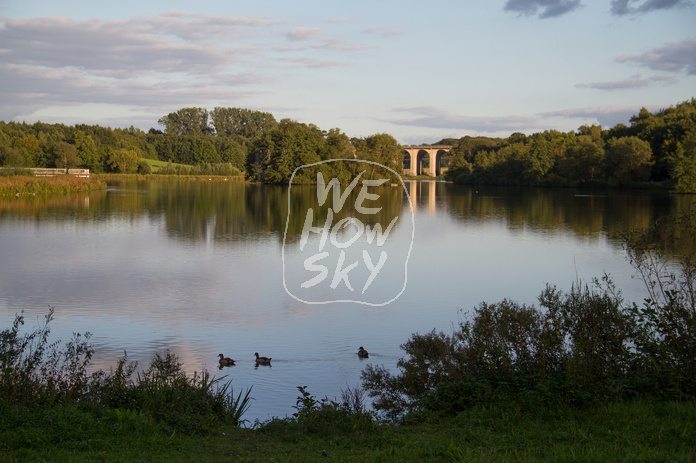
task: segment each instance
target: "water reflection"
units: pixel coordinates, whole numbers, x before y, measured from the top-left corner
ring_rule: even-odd
[[[468,310],[483,301],[493,302],[505,297],[532,304],[546,282],[568,286],[578,272],[593,278],[608,269],[630,285],[630,269],[612,236],[616,232],[646,226],[657,216],[687,210],[694,201],[694,197],[619,193],[589,195],[570,190],[486,188],[469,188],[438,182],[406,182],[406,187],[380,187],[380,213],[362,219],[386,228],[393,219],[410,213],[409,197],[415,210],[416,238],[409,267],[409,283],[403,295],[390,305],[377,308],[342,304],[326,306],[305,305],[291,298],[282,287],[281,246],[288,216],[288,241],[296,246],[307,210],[313,208],[321,219],[327,212],[317,208],[316,187],[295,186],[289,199],[287,187],[238,183],[181,180],[113,182],[107,190],[85,194],[0,198],[0,315],[5,322],[22,309],[33,311],[26,326],[45,313],[46,304],[57,305],[55,332],[59,339],[68,339],[72,332],[92,331],[97,352],[95,366],[108,369],[124,351],[145,365],[155,352],[170,349],[180,355],[187,371],[217,368],[219,351],[237,360],[237,366],[223,371],[234,376],[235,388],[254,386],[252,419],[292,413],[298,385],[308,385],[310,394],[333,397],[347,386],[355,387],[363,367],[355,352],[362,344],[370,353],[370,362],[394,366],[401,354],[399,347],[414,331],[448,330],[460,310]],[[273,358],[273,368],[253,368],[255,350]],[[347,202],[339,218],[355,214],[353,199]]]
[[[294,186],[292,199],[288,208],[288,188],[283,186],[222,182],[188,181],[132,181],[128,182],[111,182],[107,191],[98,191],[87,194],[16,197],[0,198],[0,220],[11,218],[38,221],[101,221],[113,219],[129,221],[144,218],[154,221],[163,220],[167,236],[172,239],[194,242],[214,240],[224,242],[246,241],[260,237],[272,237],[281,241],[289,212],[288,241],[296,241],[302,230],[306,211],[310,208],[319,211],[317,222],[326,219],[326,208],[318,207],[315,186]],[[380,223],[384,228],[408,206],[408,196],[412,197],[414,210],[420,214],[433,214],[445,211],[457,220],[466,221],[504,220],[510,229],[568,230],[580,237],[591,237],[601,233],[609,234],[647,226],[657,218],[686,211],[695,202],[692,196],[661,194],[613,192],[591,194],[567,189],[524,189],[497,187],[463,187],[441,182],[413,182],[406,182],[408,195],[402,188],[384,187],[379,189],[381,212],[374,216],[366,216],[365,223]],[[354,193],[334,220],[355,215]]]

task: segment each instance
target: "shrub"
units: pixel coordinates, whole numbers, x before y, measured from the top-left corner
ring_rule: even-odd
[[[138,164],[137,173],[143,175],[147,175],[152,173],[152,168],[150,164],[146,161],[142,159],[138,162]]]
[[[472,406],[508,400],[531,406],[582,405],[643,395],[665,399],[696,400],[696,213],[696,209],[670,220],[658,221],[646,230],[635,231],[623,236],[628,258],[646,285],[649,295],[642,306],[625,303],[607,275],[590,285],[574,284],[568,293],[549,286],[539,295],[540,308],[529,307],[507,300],[493,304],[483,303],[475,308],[472,318],[462,322],[451,335],[435,331],[425,334],[415,334],[401,347],[407,354],[397,362],[399,373],[393,374],[382,366],[367,365],[362,374],[363,387],[374,400],[374,407],[391,420],[424,413],[455,413]],[[679,266],[676,273],[670,248],[676,248]]]
[[[16,316],[12,327],[0,332],[0,402],[21,406],[33,406],[50,407],[77,404],[96,413],[112,416],[118,421],[147,421],[151,417],[157,422],[174,431],[188,433],[204,432],[210,423],[217,421],[239,425],[243,423],[242,417],[250,405],[250,389],[234,397],[230,382],[222,383],[225,377],[214,378],[206,371],[187,376],[176,355],[168,351],[156,354],[147,369],[136,374],[137,364],[128,361],[126,355],[118,361],[116,369],[107,374],[101,370],[88,374],[88,366],[94,352],[89,342],[89,333],[84,335],[77,334],[60,349],[60,342],[49,343],[50,324],[55,310],[51,308],[45,318],[44,324],[30,333],[20,334],[20,329],[24,322],[24,314]]]
[[[0,334],[0,392],[4,400],[12,403],[27,404],[35,403],[49,406],[56,403],[70,403],[80,401],[86,393],[90,382],[96,375],[87,373],[88,364],[94,352],[88,342],[91,334],[74,334],[72,339],[66,343],[63,350],[58,350],[59,342],[49,343],[50,325],[55,310],[51,306],[42,326],[30,333],[20,334],[20,327],[25,323],[23,314],[16,316],[11,328],[3,330]]]
[[[291,432],[317,434],[328,436],[340,433],[352,433],[358,431],[371,431],[376,424],[374,414],[367,410],[362,390],[358,388],[353,389],[349,388],[342,393],[341,403],[326,398],[319,400],[306,391],[306,386],[297,386],[300,393],[294,407],[297,411],[292,416],[282,419],[276,417],[263,424],[260,429],[267,433]]]

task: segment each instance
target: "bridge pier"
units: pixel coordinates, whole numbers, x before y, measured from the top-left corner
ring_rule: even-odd
[[[427,146],[404,146],[403,148],[406,153],[404,157],[404,167],[403,169],[404,175],[413,176],[417,176],[423,174],[433,177],[440,175],[443,171],[440,164],[441,158],[451,150],[451,146]],[[423,173],[422,160],[426,155],[429,161],[429,165]],[[408,167],[405,166],[408,159]]]

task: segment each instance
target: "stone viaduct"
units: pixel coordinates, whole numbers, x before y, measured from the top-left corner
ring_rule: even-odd
[[[425,145],[423,146],[402,146],[406,153],[404,156],[403,171],[404,175],[415,176],[423,174],[435,177],[445,172],[446,168],[441,167],[442,157],[451,151],[451,146],[437,146]],[[429,162],[428,167],[424,169],[422,166],[427,155]]]

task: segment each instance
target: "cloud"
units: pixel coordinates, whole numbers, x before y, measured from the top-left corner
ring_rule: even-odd
[[[686,72],[687,75],[696,75],[696,38],[692,38],[676,43],[669,43],[664,46],[639,55],[625,55],[615,58],[616,61],[622,63],[634,63],[654,70],[676,72]]]
[[[583,88],[589,88],[610,91],[636,89],[653,86],[657,84],[666,85],[675,83],[677,81],[673,77],[665,76],[654,76],[646,79],[641,77],[640,75],[635,75],[621,81],[595,82],[584,84],[578,84],[574,87]]]
[[[320,34],[322,30],[317,28],[303,27],[297,27],[285,33],[286,38],[291,41],[298,41],[310,39]]]
[[[338,51],[343,52],[365,51],[373,47],[371,47],[358,43],[342,39],[335,39],[331,38],[329,39],[323,39],[319,42],[308,46],[310,48],[317,50],[324,50],[332,52]]]
[[[529,16],[536,15],[539,10],[541,10],[538,15],[540,19],[558,17],[571,12],[580,8],[582,4],[580,0],[507,0],[503,10]]]
[[[185,30],[191,28],[191,22],[204,29],[210,25],[208,20],[189,19],[189,28],[179,24],[180,18],[136,18],[128,22],[118,21],[107,22],[96,19],[78,21],[63,17],[46,17],[29,19],[3,19],[4,24],[0,29],[0,42],[2,49],[3,61],[7,63],[39,66],[49,68],[62,68],[73,67],[98,76],[116,78],[131,78],[138,75],[166,72],[182,72],[188,74],[207,74],[222,69],[235,61],[245,50],[226,47],[212,47],[202,41],[182,38],[191,35]],[[170,35],[174,29],[178,31],[179,37]],[[206,35],[206,40],[212,40],[213,36]]]
[[[411,113],[415,116],[408,118],[387,119],[391,124],[441,129],[453,129],[464,131],[484,132],[517,131],[524,130],[539,126],[534,118],[521,116],[477,117],[456,115],[431,106],[422,106],[418,107],[395,108],[394,112]]]
[[[393,36],[400,35],[405,33],[405,31],[397,29],[387,29],[379,27],[370,27],[362,30],[362,33],[367,34],[377,34],[384,38],[392,37]]]
[[[646,0],[641,2],[640,0],[612,0],[611,5],[611,13],[615,15],[627,15],[642,14],[658,10],[664,10],[685,5],[681,0]]]
[[[337,24],[351,23],[355,20],[344,18],[328,18],[321,21],[326,23]]]
[[[337,61],[321,60],[305,56],[303,57],[288,57],[280,58],[281,61],[288,63],[299,64],[304,67],[311,68],[324,68],[337,67],[345,64]]]
[[[305,67],[315,68],[345,65],[355,51],[366,49],[365,45],[328,36],[317,41],[322,29],[307,27],[292,27],[287,20],[263,16],[217,16],[179,11],[170,11],[154,17],[135,17],[121,21],[97,19],[77,20],[65,17],[0,18],[0,120],[12,120],[18,117],[28,117],[42,107],[58,108],[84,104],[107,105],[130,105],[140,111],[159,115],[170,111],[172,106],[216,104],[242,105],[254,95],[259,95],[258,84],[274,81],[279,74]],[[303,46],[280,48],[288,39]],[[278,50],[283,50],[284,57],[275,56]],[[316,42],[307,44],[303,40]]]
[[[574,119],[591,119],[596,120],[604,127],[612,127],[620,123],[628,125],[629,121],[632,116],[640,111],[641,106],[599,106],[595,107],[574,108],[549,112],[540,113],[539,116],[547,118],[558,117]],[[661,109],[657,107],[646,108],[652,110]]]

